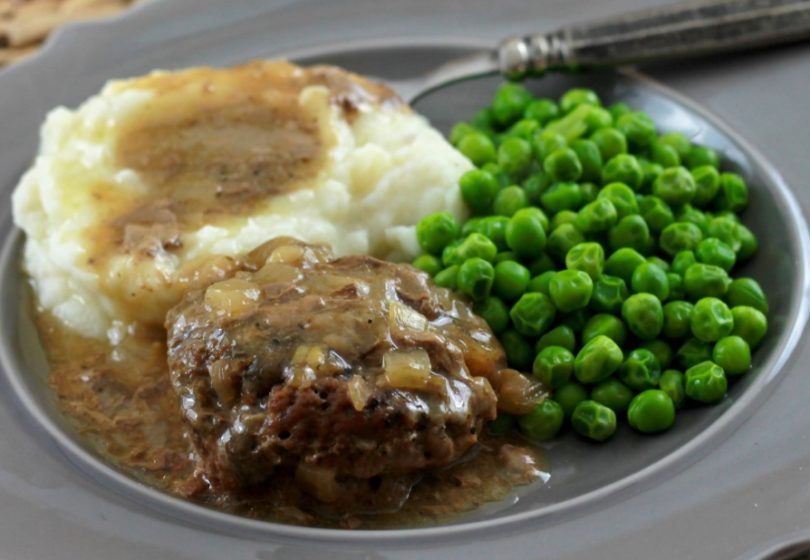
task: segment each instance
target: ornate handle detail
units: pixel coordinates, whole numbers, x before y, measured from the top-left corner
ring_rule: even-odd
[[[677,58],[686,58],[758,47],[810,38],[810,0],[715,0],[707,2],[690,2],[636,12],[613,18],[563,28],[549,33],[507,39],[498,47],[500,71],[511,78],[540,73],[548,69],[579,67],[600,67]]]

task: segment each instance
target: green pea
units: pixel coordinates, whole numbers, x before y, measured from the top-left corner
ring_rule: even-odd
[[[519,138],[527,141],[533,134],[537,130],[541,128],[539,123],[536,120],[523,118],[513,124],[505,134],[504,139],[515,138]],[[531,148],[529,147],[530,155],[531,153]],[[500,149],[499,151],[499,157],[500,155]]]
[[[609,199],[598,199],[582,207],[578,213],[575,221],[575,225],[582,233],[596,233],[608,230],[617,222],[617,212],[615,207]]]
[[[540,170],[536,170],[522,182],[522,187],[526,196],[528,203],[533,206],[536,206],[540,204],[540,198],[542,194],[550,184],[550,182],[546,174]]]
[[[562,224],[570,224],[574,225],[578,216],[578,212],[567,210],[563,210],[554,215],[550,222],[550,231],[552,231]]]
[[[572,381],[557,388],[554,392],[554,398],[562,407],[566,418],[570,418],[578,405],[580,403],[588,398],[588,393],[583,385],[575,381]]]
[[[743,261],[748,259],[754,255],[758,249],[758,240],[752,231],[747,227],[742,224],[738,224],[737,231],[737,237],[740,243],[740,248],[736,251],[736,256],[739,261]]]
[[[644,293],[640,293],[629,296],[622,305],[622,316],[630,331],[642,340],[651,340],[657,337],[661,331],[663,326],[663,312],[660,300],[652,294]]]
[[[427,216],[423,218],[417,223],[416,230],[417,239],[421,248],[426,252],[436,255],[441,253],[448,244],[458,238],[460,234],[460,227],[458,223],[452,215],[446,212],[439,212]]]
[[[615,121],[624,114],[632,111],[630,107],[626,103],[622,102],[616,102],[608,107],[608,110]]]
[[[425,254],[418,257],[411,264],[416,268],[425,272],[431,276],[435,276],[438,272],[442,270],[443,266],[440,259],[432,255]]]
[[[729,246],[718,239],[710,237],[702,240],[697,246],[695,250],[695,255],[698,261],[702,263],[716,265],[728,272],[732,269],[736,261],[736,256],[733,250]]]
[[[748,188],[743,178],[739,174],[728,172],[720,173],[720,186],[719,191],[713,202],[715,206],[718,210],[729,210],[736,213],[740,212],[747,206],[749,197]]]
[[[444,266],[459,265],[463,262],[464,259],[458,255],[458,248],[464,240],[458,239],[448,244],[442,251],[441,256],[441,260]]]
[[[685,159],[686,164],[691,170],[699,167],[708,166],[715,168],[715,169],[719,167],[719,157],[715,151],[709,147],[694,145],[691,148]]]
[[[713,361],[722,368],[727,375],[734,376],[744,374],[751,366],[751,352],[748,343],[741,337],[732,335],[722,338],[715,344],[712,355]]]
[[[672,211],[668,204],[656,196],[645,196],[638,201],[639,212],[647,223],[651,231],[655,234],[659,234],[668,226],[674,222],[674,216]]]
[[[638,190],[641,192],[649,193],[651,190],[654,183],[657,178],[663,171],[663,167],[659,164],[647,160],[643,158],[637,158],[641,167],[643,175],[642,187]]]
[[[474,312],[485,320],[493,332],[497,335],[503,333],[509,326],[509,310],[502,300],[492,296],[475,303]]]
[[[627,409],[633,397],[633,391],[618,380],[614,379],[608,379],[596,385],[592,390],[590,395],[590,399],[611,409],[617,414],[623,414]]]
[[[731,311],[723,301],[717,298],[711,297],[704,297],[695,304],[690,321],[691,332],[697,339],[707,342],[714,342],[732,333],[734,324]]]
[[[556,259],[561,262],[564,261],[566,256],[570,250],[585,241],[585,236],[572,224],[562,224],[552,231],[548,238],[548,252]]]
[[[717,172],[717,168],[707,165],[701,165],[700,167],[696,167],[690,172],[695,183],[696,191],[691,203],[700,208],[705,207],[713,200],[720,188],[720,173]]]
[[[483,170],[477,169],[473,169],[466,172],[460,177],[459,181],[462,199],[470,210],[476,214],[484,214],[490,212],[496,195],[500,187],[496,178],[493,174]]]
[[[693,304],[686,301],[671,301],[663,306],[664,320],[662,333],[666,338],[679,339],[688,336],[691,332],[691,318],[694,307]]]
[[[699,263],[689,266],[684,274],[684,289],[689,298],[696,300],[703,297],[714,297],[719,298],[725,295],[731,282],[726,271],[715,265]]]
[[[554,438],[561,429],[564,419],[564,413],[560,404],[551,399],[546,399],[527,414],[518,418],[518,425],[522,434],[531,439],[537,441],[548,441]]]
[[[593,202],[597,199],[599,189],[594,183],[584,182],[580,184],[580,189],[582,194],[583,204],[587,204]]]
[[[505,236],[506,225],[509,223],[509,219],[504,216],[486,216],[488,217],[476,218],[467,221],[462,228],[462,236],[465,237],[472,233],[479,233],[485,236],[494,243],[499,251],[504,251],[507,247]]]
[[[512,185],[500,190],[496,195],[493,204],[493,209],[495,213],[501,216],[510,217],[519,210],[528,206],[528,201],[525,193],[523,189],[516,185]]]
[[[553,100],[546,98],[541,98],[530,102],[527,106],[524,112],[524,117],[528,119],[532,119],[544,126],[547,122],[560,116],[560,111],[558,106]]]
[[[685,204],[680,207],[676,215],[676,222],[689,222],[694,224],[699,227],[702,233],[707,233],[708,229],[709,218],[707,214],[695,208],[690,204]]]
[[[497,161],[502,170],[511,177],[522,177],[526,175],[532,163],[532,148],[529,142],[522,138],[516,137],[504,139],[498,148],[497,153]]]
[[[608,314],[596,314],[589,318],[582,331],[582,343],[585,344],[597,336],[603,335],[608,337],[621,347],[626,343],[627,332],[623,322],[618,317]]]
[[[585,88],[571,88],[560,98],[560,107],[563,113],[569,113],[573,110],[581,105],[590,105],[600,107],[601,103],[598,96],[593,90]]]
[[[735,279],[729,284],[725,299],[729,306],[747,306],[752,307],[767,315],[769,311],[769,306],[767,298],[757,281],[751,278],[745,277]]]
[[[544,253],[539,257],[533,260],[529,265],[529,269],[532,276],[537,276],[547,271],[556,271],[557,267],[556,263],[553,260],[548,254]]]
[[[508,329],[500,335],[499,339],[504,350],[509,365],[513,368],[522,371],[526,371],[531,367],[534,356],[530,343],[519,333],[516,330]]]
[[[513,301],[519,298],[526,290],[530,281],[530,273],[527,268],[515,261],[504,261],[495,265],[495,275],[493,285],[493,290],[496,295],[506,301]]]
[[[505,82],[498,87],[492,101],[492,116],[496,122],[503,126],[509,125],[523,116],[524,112],[534,97],[523,85],[511,82]]]
[[[584,139],[577,139],[570,144],[570,148],[574,151],[582,167],[581,179],[585,181],[597,181],[601,179],[601,174],[603,163],[602,156],[598,146],[592,140]]]
[[[560,148],[547,155],[543,162],[544,170],[551,181],[575,181],[580,178],[582,171],[582,166],[575,151],[569,148]]]
[[[574,431],[583,436],[599,442],[603,442],[615,433],[617,424],[616,419],[616,415],[613,410],[603,405],[592,400],[584,400],[578,404],[571,417],[571,423]]]
[[[603,274],[595,283],[593,292],[589,306],[596,312],[618,314],[625,299],[628,297],[629,293],[624,280],[618,277]]]
[[[481,170],[489,173],[495,177],[497,181],[499,188],[505,187],[512,183],[512,181],[509,177],[500,167],[495,161],[489,162],[480,167]]]
[[[636,391],[641,391],[656,387],[658,383],[661,371],[661,367],[653,353],[648,350],[639,348],[634,350],[628,354],[618,371],[619,379],[627,386]]]
[[[554,274],[550,281],[549,290],[551,300],[559,311],[568,312],[586,307],[591,297],[593,290],[593,282],[590,276],[585,272],[578,270],[563,270]]]
[[[548,270],[535,277],[530,281],[526,291],[529,292],[538,292],[550,297],[550,285],[551,279],[555,276],[556,272],[555,270]]]
[[[564,348],[570,352],[574,352],[576,345],[576,336],[574,330],[570,327],[566,325],[559,325],[539,338],[535,346],[535,350],[538,354],[544,349],[551,346],[556,346]]]
[[[491,107],[485,107],[478,111],[473,117],[470,122],[475,128],[488,130],[493,128],[494,117],[493,116]]]
[[[553,184],[540,196],[541,204],[545,210],[552,214],[565,210],[577,210],[583,205],[583,196],[580,185],[574,182],[558,182]]]
[[[503,436],[514,430],[516,423],[515,417],[505,413],[499,413],[496,419],[487,424],[487,431],[491,434],[497,436]]]
[[[586,133],[592,133],[599,129],[611,126],[613,123],[613,118],[609,111],[600,107],[595,106],[591,106],[584,118],[587,128]]]
[[[477,257],[473,257],[464,261],[459,268],[457,278],[457,287],[458,291],[470,296],[474,301],[482,301],[488,297],[494,280],[494,269],[492,264],[481,258]]]
[[[650,351],[655,357],[662,369],[669,367],[672,361],[673,353],[671,346],[666,342],[660,339],[656,339],[644,343],[639,348]]]
[[[555,346],[549,346],[540,351],[535,358],[532,371],[535,376],[542,381],[544,385],[552,389],[561,386],[569,381],[573,372],[575,358],[571,352],[563,347]]]
[[[695,338],[690,338],[680,347],[676,353],[676,358],[681,369],[685,370],[697,364],[707,360],[711,360],[712,352],[712,345]]]
[[[731,334],[741,337],[748,343],[751,348],[757,347],[767,332],[768,327],[767,318],[761,311],[749,306],[736,306],[731,309],[734,322],[734,327]]]
[[[638,111],[633,111],[623,115],[617,119],[616,126],[626,137],[631,147],[637,149],[649,146],[657,137],[656,127],[654,121],[645,113]]]
[[[741,243],[739,235],[739,225],[736,220],[729,217],[719,216],[710,220],[707,230],[707,236],[717,238],[731,247],[736,252],[741,248]]]
[[[692,265],[697,263],[697,260],[693,251],[688,250],[684,251],[678,251],[673,258],[671,266],[671,270],[675,273],[683,277],[687,269]]]
[[[602,273],[605,263],[604,250],[600,244],[592,242],[584,242],[576,245],[569,250],[565,258],[565,264],[568,269],[586,272],[595,282]]]
[[[681,158],[685,158],[688,154],[692,146],[687,136],[682,133],[673,131],[664,134],[659,137],[658,141],[674,148]]]
[[[627,185],[620,182],[614,182],[606,185],[601,189],[598,195],[597,199],[607,199],[611,201],[616,209],[617,215],[619,219],[639,213],[639,206],[634,191]]]
[[[531,142],[536,159],[541,162],[544,161],[546,157],[557,149],[561,149],[566,147],[566,139],[561,135],[551,131],[543,130],[534,132]]]
[[[675,421],[675,406],[673,401],[665,391],[654,389],[648,389],[635,396],[628,407],[628,423],[635,429],[643,433],[658,433],[670,429]]]
[[[694,198],[697,188],[694,180],[690,172],[682,166],[666,168],[653,184],[653,193],[658,197],[668,204],[676,206],[688,203]]]
[[[531,212],[517,211],[505,226],[505,244],[522,259],[534,259],[543,255],[547,240],[541,217]]]
[[[619,154],[628,153],[627,142],[625,135],[615,128],[608,127],[597,130],[590,136],[590,140],[594,142],[600,150],[601,156],[603,161],[607,161]]]
[[[645,262],[635,268],[631,278],[631,285],[633,292],[639,293],[645,292],[653,295],[662,301],[669,297],[669,284],[666,273],[658,266]]]
[[[605,163],[602,169],[602,182],[605,184],[617,182],[624,184],[635,190],[639,189],[643,183],[644,175],[643,171],[638,161],[633,155],[627,154],[617,154]]]
[[[681,162],[679,154],[675,147],[666,143],[659,141],[654,141],[650,147],[650,155],[653,161],[661,165],[662,167],[667,168],[679,166]]]
[[[459,151],[471,161],[474,165],[479,167],[485,164],[496,160],[497,154],[495,146],[491,139],[485,134],[481,132],[471,132],[463,137],[459,142],[457,147]]]
[[[476,128],[470,124],[465,122],[461,122],[456,124],[455,124],[451,130],[449,138],[452,145],[457,146],[459,142],[463,137],[472,132],[479,132]]]
[[[453,265],[437,273],[434,278],[434,281],[438,286],[452,290],[457,290],[457,278],[459,267],[458,265]]]
[[[646,262],[645,258],[637,251],[631,248],[620,248],[613,252],[607,260],[604,269],[605,273],[614,276],[621,278],[626,284],[630,284],[632,279],[632,274],[637,267]]]
[[[685,298],[685,291],[683,285],[683,279],[681,275],[671,272],[667,272],[666,274],[669,285],[669,300],[679,300]]]
[[[629,248],[639,251],[645,251],[652,241],[649,229],[645,220],[640,215],[630,215],[624,217],[614,226],[608,231],[608,241],[611,249],[616,250],[622,248]]]
[[[669,272],[670,266],[668,262],[655,255],[653,255],[646,258],[646,262],[649,264],[655,265],[665,272]]]
[[[609,377],[618,369],[624,358],[621,348],[611,339],[603,335],[597,335],[582,346],[575,359],[574,372],[577,380],[583,383],[597,383]]]
[[[545,333],[554,321],[556,314],[556,310],[549,297],[541,293],[535,292],[530,292],[522,295],[510,310],[510,316],[515,329],[524,336],[537,337]]]
[[[659,380],[659,388],[667,394],[671,399],[676,409],[681,408],[685,397],[685,377],[679,370],[669,369],[663,372]]]
[[[673,256],[681,251],[690,250],[695,250],[704,236],[699,227],[692,223],[688,222],[676,222],[669,225],[661,232],[659,240],[659,245],[662,250],[668,254]]]
[[[685,371],[685,392],[688,397],[693,400],[708,404],[716,403],[723,399],[727,390],[727,380],[723,369],[718,365],[710,361],[705,361],[693,366]]]
[[[470,233],[456,248],[456,258],[460,261],[464,261],[471,258],[480,258],[489,262],[493,261],[497,253],[497,246],[487,237],[479,233]]]

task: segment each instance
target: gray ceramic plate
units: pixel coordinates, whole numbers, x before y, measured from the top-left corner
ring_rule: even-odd
[[[801,92],[810,87],[810,49],[793,47],[728,60],[662,68],[652,72],[662,82],[712,108],[744,134],[738,134],[676,92],[635,74],[552,77],[530,85],[550,96],[573,84],[588,84],[608,99],[620,98],[653,114],[663,128],[680,130],[719,149],[727,160],[754,185],[747,221],[759,235],[763,247],[750,269],[772,297],[772,333],[757,353],[755,372],[736,385],[724,405],[681,415],[678,429],[654,440],[623,432],[612,444],[597,448],[570,437],[550,446],[551,484],[521,490],[518,495],[441,527],[376,533],[323,531],[251,522],[203,509],[149,491],[101,463],[67,431],[44,384],[45,367],[28,318],[20,310],[21,279],[16,266],[19,241],[11,230],[7,204],[2,228],[6,240],[0,288],[4,311],[0,324],[4,364],[0,435],[0,557],[9,558],[275,558],[403,558],[417,556],[485,558],[584,558],[757,558],[810,538],[810,487],[802,470],[810,457],[805,441],[810,411],[804,403],[810,384],[801,367],[807,352],[800,343],[807,314],[808,240],[800,205],[809,197],[801,180],[810,177],[810,165],[801,150],[810,140]],[[551,2],[501,1],[495,17],[488,2],[416,1],[285,2],[177,0],[152,3],[116,21],[70,29],[53,40],[41,57],[0,75],[0,164],[0,183],[5,199],[36,149],[38,126],[46,111],[57,104],[75,105],[110,78],[197,64],[228,64],[251,58],[307,52],[310,61],[330,62],[389,79],[404,79],[503,35],[550,27],[562,20],[637,7],[642,2],[616,1],[589,6],[583,1]],[[485,103],[497,81],[483,80],[454,87],[421,101],[417,108],[443,129]],[[747,141],[759,145],[782,172],[781,177]]]

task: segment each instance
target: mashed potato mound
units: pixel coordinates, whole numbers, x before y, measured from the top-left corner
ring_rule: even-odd
[[[158,72],[139,78],[112,82],[76,110],[53,109],[42,128],[39,154],[12,196],[15,221],[27,234],[23,263],[34,284],[40,305],[83,335],[117,341],[133,323],[162,325],[165,313],[188,287],[223,275],[233,263],[229,256],[246,252],[280,234],[331,245],[336,254],[363,253],[394,260],[409,259],[419,252],[413,225],[425,214],[445,210],[460,218],[464,212],[456,181],[471,164],[445,141],[441,135],[386,88],[333,67],[300,68],[284,62],[257,62],[229,69],[197,68],[174,73]]]

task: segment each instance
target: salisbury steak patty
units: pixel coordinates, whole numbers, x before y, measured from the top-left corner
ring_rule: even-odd
[[[496,385],[505,362],[503,352],[487,325],[461,300],[431,283],[427,275],[408,265],[397,265],[361,255],[333,259],[326,249],[281,237],[265,244],[236,263],[231,277],[189,294],[167,314],[169,364],[173,384],[179,395],[197,455],[198,471],[216,491],[239,492],[267,481],[278,470],[293,473],[300,487],[322,501],[337,501],[342,493],[398,485],[423,469],[447,465],[457,460],[476,443],[484,422],[496,416],[496,396],[489,379]]]

